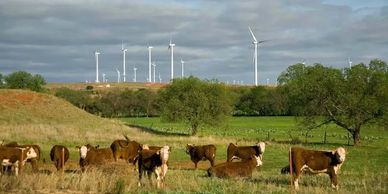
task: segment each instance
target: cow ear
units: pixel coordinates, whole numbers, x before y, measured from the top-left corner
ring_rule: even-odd
[[[98,149],[99,147],[99,145],[96,145],[95,148]]]
[[[158,155],[160,155],[160,150],[155,153]]]

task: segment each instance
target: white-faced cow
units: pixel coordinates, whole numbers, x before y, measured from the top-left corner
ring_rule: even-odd
[[[89,144],[79,147],[78,145],[77,148],[79,149],[80,155],[80,159],[79,164],[81,168],[82,172],[84,172],[87,166],[92,165],[100,165],[105,164],[109,162],[114,161],[114,159],[112,151],[110,148],[98,148],[98,146],[94,147]]]
[[[328,174],[331,180],[331,184],[333,188],[338,189],[338,185],[337,176],[341,167],[345,160],[346,152],[344,148],[340,147],[333,151],[322,151],[310,150],[298,147],[292,147],[290,151],[291,151],[291,157],[293,176],[293,183],[296,190],[299,186],[298,181],[302,171],[308,171],[312,173],[324,173]]]
[[[229,178],[234,177],[241,177],[248,178],[252,177],[252,173],[255,168],[262,165],[261,157],[255,155],[251,155],[248,159],[237,162],[227,162],[215,165],[215,166],[209,168],[207,172],[209,177]]]
[[[147,174],[149,178],[150,182],[151,180],[151,175],[153,172],[156,176],[157,184],[157,188],[164,187],[164,179],[168,169],[168,162],[170,149],[169,146],[164,146],[159,150],[151,150],[146,148],[141,150],[139,153],[138,163],[139,181],[139,186],[141,186],[141,182],[143,174]]]
[[[190,144],[187,144],[186,149],[186,153],[190,155],[191,160],[194,164],[196,169],[197,167],[197,163],[200,161],[210,160],[209,161],[212,167],[214,165],[216,154],[216,147],[213,145],[200,145],[198,146]]]
[[[36,153],[38,155],[35,157],[27,160],[28,163],[30,163],[32,168],[34,172],[37,172],[38,170],[38,162],[40,159],[40,152],[41,154],[40,146],[35,144],[27,144],[21,145],[16,142],[11,142],[4,145],[4,146],[8,147],[21,148],[25,148],[29,147],[30,148],[32,147]]]
[[[235,159],[244,160],[250,159],[252,155],[259,156],[262,161],[263,159],[263,155],[265,151],[265,144],[264,142],[260,142],[253,146],[237,146],[232,143],[230,143],[227,149],[227,162],[231,162]]]
[[[69,158],[69,150],[65,146],[59,145],[54,145],[51,150],[50,153],[50,157],[51,161],[53,161],[57,170],[58,171],[63,170],[65,164]]]
[[[25,163],[28,159],[32,159],[37,157],[37,153],[35,152],[34,148],[30,147],[26,147],[22,148],[18,147],[11,147],[1,146],[0,149],[0,158],[1,166],[4,167],[10,166],[13,167],[16,176],[18,176],[19,172],[19,168],[25,164]]]

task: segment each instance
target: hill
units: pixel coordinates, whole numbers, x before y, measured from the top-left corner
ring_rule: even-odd
[[[81,140],[92,141],[100,141],[100,139],[108,137],[115,138],[119,137],[123,133],[133,133],[135,130],[129,130],[128,127],[116,121],[102,118],[88,113],[76,107],[64,100],[51,95],[24,90],[10,90],[2,89],[0,92],[0,137],[5,140],[26,141],[36,142],[39,141],[52,141],[57,142]]]

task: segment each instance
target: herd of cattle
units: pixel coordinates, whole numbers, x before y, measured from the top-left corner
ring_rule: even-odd
[[[170,146],[150,146],[131,140],[126,135],[124,139],[114,140],[109,148],[101,148],[89,144],[81,146],[77,146],[80,156],[79,165],[83,173],[91,166],[101,165],[111,161],[124,160],[136,166],[139,174],[139,187],[141,184],[143,174],[147,174],[149,178],[155,173],[158,188],[164,186],[164,178],[168,169],[168,161],[171,150]],[[207,171],[208,176],[213,177],[227,178],[232,177],[252,177],[252,173],[255,168],[263,164],[263,155],[265,151],[265,142],[260,142],[252,146],[237,146],[232,143],[230,143],[227,149],[227,161],[222,163],[215,165],[216,149],[215,145],[195,145],[187,144],[186,151],[197,169],[197,162],[208,160],[211,166]],[[346,153],[344,148],[340,147],[333,151],[323,151],[309,150],[298,147],[291,147],[289,153],[290,164],[281,169],[281,173],[286,174],[291,173],[294,187],[298,190],[298,181],[302,172],[319,173],[325,173],[329,175],[332,187],[338,189],[338,185],[337,176],[341,166],[344,162]],[[37,162],[40,158],[40,147],[37,145],[20,145],[15,142],[0,145],[0,160],[2,168],[0,173],[13,173],[17,176],[20,168],[27,162],[31,163],[33,171],[38,171]],[[50,157],[58,171],[63,170],[65,164],[69,158],[69,150],[65,146],[59,145],[54,145],[50,152]]]

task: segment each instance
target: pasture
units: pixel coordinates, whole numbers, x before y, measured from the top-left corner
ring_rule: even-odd
[[[369,126],[361,132],[363,138],[361,147],[347,146],[346,132],[334,126],[318,129],[311,132],[305,144],[304,133],[300,128],[293,117],[232,117],[218,127],[210,128],[205,127],[199,131],[198,136],[192,137],[187,135],[187,127],[180,123],[163,123],[157,118],[140,118],[102,119],[75,108],[65,101],[46,95],[28,93],[36,103],[20,102],[12,104],[10,99],[15,99],[20,96],[18,92],[9,99],[4,98],[5,93],[0,93],[1,100],[0,105],[0,129],[1,139],[7,142],[16,141],[22,144],[38,144],[43,148],[38,173],[32,173],[30,165],[26,165],[19,177],[4,175],[0,176],[0,193],[27,193],[288,193],[293,191],[289,185],[290,176],[280,174],[280,169],[288,164],[288,151],[291,141],[299,139],[296,145],[314,149],[330,150],[343,145],[348,151],[347,158],[341,169],[339,180],[340,189],[337,193],[388,193],[388,132],[376,126]],[[123,162],[113,163],[89,170],[85,173],[80,173],[78,163],[79,155],[75,146],[89,143],[103,147],[108,147],[114,139],[123,138],[121,134],[126,134],[131,139],[151,145],[170,145],[172,149],[169,162],[170,166],[166,176],[166,189],[157,189],[145,180],[146,186],[139,188],[137,184],[137,175],[132,166]],[[206,177],[206,169],[210,166],[208,161],[198,163],[200,168],[194,171],[194,165],[190,160],[184,149],[187,143],[200,144],[215,144],[217,148],[216,163],[224,162],[226,158],[226,147],[231,142],[241,145],[252,145],[259,140],[267,141],[262,167],[254,171],[252,179],[219,179]],[[333,193],[327,175],[319,176],[304,175],[300,181],[300,189],[298,193]],[[64,144],[70,149],[70,160],[66,165],[64,174],[58,173],[49,158],[49,151],[54,144]],[[322,140],[325,129],[327,133],[327,143],[323,145]],[[128,125],[140,127],[129,127]]]

